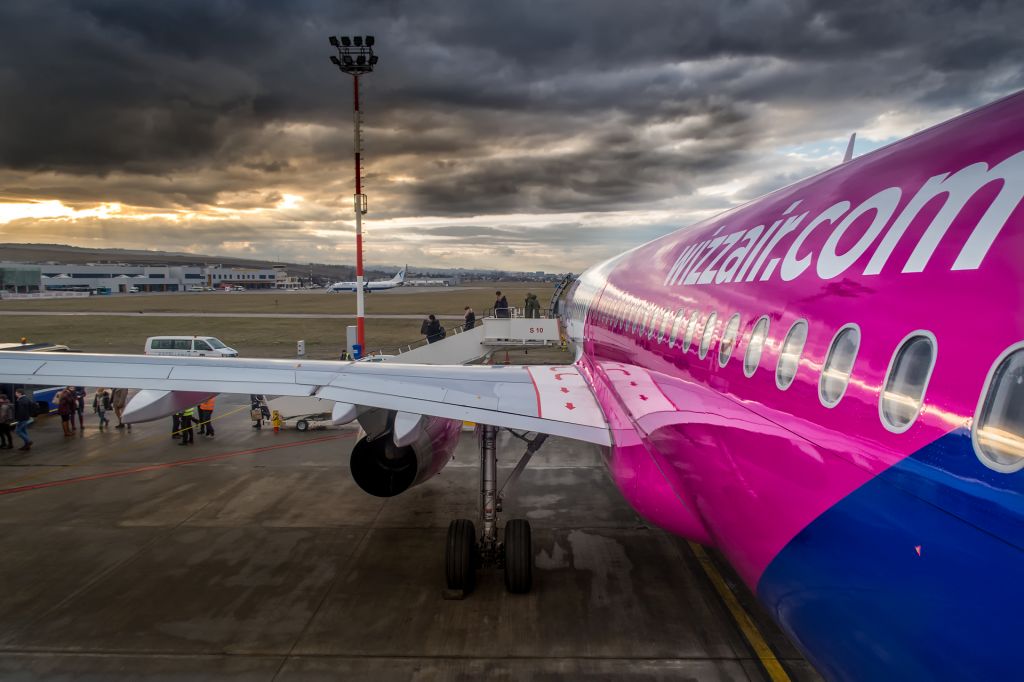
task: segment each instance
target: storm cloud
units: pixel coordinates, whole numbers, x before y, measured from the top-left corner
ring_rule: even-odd
[[[0,240],[158,248],[293,259],[351,261],[352,151],[351,80],[329,64],[328,34],[375,34],[380,61],[377,71],[362,80],[366,190],[370,201],[367,244],[372,262],[541,269],[579,268],[626,246],[720,211],[838,162],[848,134],[857,129],[862,150],[872,148],[1020,88],[1022,6],[998,2],[632,2],[593,0],[548,3],[267,1],[215,0],[172,2],[15,0],[0,6]]]

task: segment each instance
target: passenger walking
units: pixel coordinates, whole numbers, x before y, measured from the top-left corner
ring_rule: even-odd
[[[32,399],[25,395],[23,389],[15,389],[15,402],[14,406],[16,425],[15,432],[17,436],[23,440],[24,444],[19,450],[26,451],[30,450],[33,442],[28,435],[28,429],[34,421],[34,417],[37,409],[36,405]]]
[[[0,393],[0,449],[13,449],[13,442],[11,434],[11,424],[15,421],[14,416],[14,409],[6,394]]]
[[[212,422],[212,416],[215,405],[215,397],[212,396],[198,406],[199,412],[199,434],[212,438],[215,434]]]
[[[250,414],[253,421],[253,428],[261,429],[264,420],[269,419],[270,415],[270,410],[263,395],[255,394],[250,395],[251,410]]]
[[[445,338],[446,333],[434,314],[430,314],[421,327],[421,331],[426,335],[428,343],[433,343]]]
[[[540,318],[540,304],[536,295],[531,292],[527,294],[524,307],[525,317],[530,318]]]
[[[496,298],[494,306],[495,316],[499,318],[506,318],[510,317],[507,298],[503,296],[501,291],[496,291]]]
[[[104,388],[100,388],[95,392],[93,403],[93,411],[99,416],[99,428],[103,429],[110,424],[109,420],[106,416],[106,412],[111,409],[111,397],[109,391]]]
[[[77,408],[77,399],[75,396],[73,387],[68,386],[57,394],[58,410],[60,417],[64,436],[67,437],[73,436],[75,430],[73,420],[75,412]]]
[[[191,407],[184,410],[180,413],[181,431],[181,440],[179,445],[185,446],[194,442],[194,437],[192,425],[195,414],[195,408]]]
[[[113,388],[111,395],[111,400],[112,408],[119,423],[114,428],[122,429],[126,427],[130,430],[132,425],[123,423],[123,415],[128,399],[128,389],[124,388]]]
[[[475,313],[469,305],[464,308],[465,312],[464,319],[465,319],[464,330],[469,331],[473,329],[475,325],[476,318]]]
[[[84,416],[86,397],[86,392],[85,387],[72,387],[76,401],[75,412],[78,417],[78,421],[79,429],[84,431]],[[72,415],[71,425],[73,431],[75,422],[74,417]]]

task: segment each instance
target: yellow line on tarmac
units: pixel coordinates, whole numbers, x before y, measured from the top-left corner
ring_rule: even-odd
[[[792,682],[790,678],[751,618],[742,606],[702,546],[693,542],[687,543],[699,561],[705,573],[716,589],[748,643],[755,653],[772,682]]]

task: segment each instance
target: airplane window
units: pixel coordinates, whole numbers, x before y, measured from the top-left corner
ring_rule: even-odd
[[[747,377],[752,377],[759,364],[763,349],[766,342],[769,329],[769,320],[767,316],[762,316],[755,325],[748,341],[744,361],[744,372]]]
[[[706,356],[711,343],[714,332],[717,319],[717,312],[711,312],[705,324],[702,337],[699,348],[698,354],[700,359],[704,359]]]
[[[791,327],[782,346],[776,370],[776,384],[779,389],[786,390],[792,383],[798,370],[800,358],[807,338],[807,323],[803,320],[798,320]]]
[[[935,354],[935,345],[934,336],[927,332],[915,332],[902,342],[894,355],[887,373],[887,378],[879,405],[882,422],[890,431],[901,433],[909,429],[918,416],[923,404],[923,398],[934,366]]]
[[[834,337],[823,367],[819,384],[819,396],[824,406],[831,408],[838,404],[846,390],[859,349],[860,339],[860,331],[856,325],[846,325]]]
[[[669,349],[670,348],[674,347],[681,327],[685,325],[685,308],[680,308],[677,312],[671,330],[668,342]]]
[[[688,352],[690,348],[696,328],[699,317],[699,311],[694,310],[691,315],[684,337],[682,348],[686,352]]]
[[[983,463],[991,468],[1007,473],[1019,470],[1024,466],[1024,346],[1019,344],[999,359],[989,377],[985,391],[974,422],[972,437],[976,452]]]
[[[719,355],[719,365],[724,368],[731,357],[740,325],[740,317],[738,313],[731,317],[724,330],[720,344]]]
[[[657,342],[667,341],[667,338],[670,324],[672,321],[672,316],[670,311],[664,310],[661,317],[661,325],[657,337]]]
[[[664,312],[659,308],[655,308],[652,312],[648,334],[648,338],[656,340],[656,342],[660,342],[663,335],[663,324]]]

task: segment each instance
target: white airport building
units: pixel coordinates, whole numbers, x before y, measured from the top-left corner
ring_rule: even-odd
[[[262,269],[227,267],[219,265],[138,265],[111,263],[66,264],[52,263],[44,263],[37,265],[41,270],[41,287],[46,290],[61,291],[93,291],[107,289],[110,293],[188,291],[197,288],[218,288],[239,286],[249,289],[264,289],[283,288],[290,282],[284,266]]]

